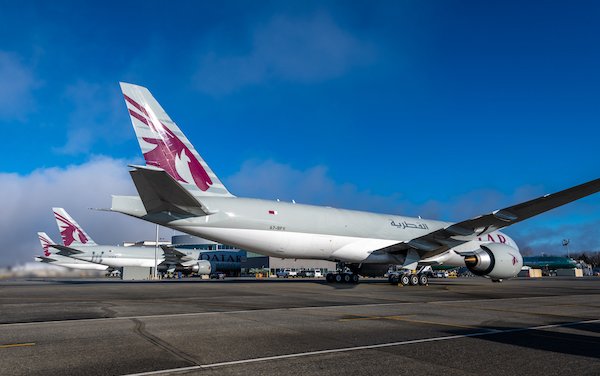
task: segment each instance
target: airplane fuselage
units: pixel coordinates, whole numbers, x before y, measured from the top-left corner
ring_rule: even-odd
[[[68,256],[75,259],[97,264],[101,264],[116,268],[132,266],[137,267],[154,267],[155,260],[154,257],[154,248],[150,247],[132,247],[96,245],[98,246],[82,246],[73,248],[82,252]],[[160,248],[157,253],[157,263],[159,264],[164,261],[162,250]]]
[[[266,200],[231,197],[204,197],[201,202],[211,214],[203,216],[181,218],[174,214],[147,215],[141,201],[130,196],[127,204],[131,210],[127,213],[187,233],[273,257],[307,259],[322,259],[358,263],[389,264],[404,264],[405,255],[373,251],[416,238],[436,230],[448,227],[453,223],[389,214],[383,214]],[[477,249],[481,243],[497,242],[504,243],[518,249],[513,240],[505,234],[496,231],[485,235],[480,239],[469,241],[434,258],[448,265],[464,266],[464,258],[453,251],[466,251]]]
[[[55,254],[51,254],[49,255],[38,259],[42,262],[48,263],[50,265],[59,266],[71,269],[90,270],[95,270],[102,271],[107,270],[109,266],[104,264],[94,263]]]

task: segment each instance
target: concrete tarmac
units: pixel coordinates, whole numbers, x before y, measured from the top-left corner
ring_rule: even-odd
[[[396,375],[400,374],[481,375],[600,375],[600,278],[554,278],[516,279],[497,284],[481,278],[433,279],[429,286],[397,287],[376,279],[363,280],[359,285],[328,284],[321,280],[256,280],[230,279],[223,281],[190,280],[146,282],[125,282],[110,280],[21,280],[0,282],[0,375],[85,375],[186,374],[251,375],[300,373],[304,375]]]

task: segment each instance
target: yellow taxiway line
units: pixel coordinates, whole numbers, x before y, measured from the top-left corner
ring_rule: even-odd
[[[0,345],[0,349],[5,348],[23,347],[31,346],[35,346],[37,344],[35,343],[19,343],[15,344],[12,344]]]

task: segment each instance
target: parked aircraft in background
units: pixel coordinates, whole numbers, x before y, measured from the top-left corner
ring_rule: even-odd
[[[51,247],[54,243],[45,232],[38,232],[38,236],[44,253],[42,256],[36,256],[36,261],[73,269],[94,270],[104,271],[110,268],[106,265],[84,261],[56,254],[57,250]]]
[[[567,257],[553,256],[532,256],[530,257],[524,257],[524,265],[532,268],[539,269],[549,270],[566,269],[573,269],[577,267],[577,263],[572,259]]]
[[[72,217],[62,208],[52,208],[64,245],[53,244],[49,246],[58,250],[57,254],[84,261],[107,265],[114,268],[129,267],[154,267],[155,259],[155,247],[97,245],[92,239]],[[158,271],[175,272],[173,271],[194,272],[200,274],[211,274],[211,265],[209,261],[199,259],[199,250],[179,250],[168,247],[162,246],[157,255]]]
[[[146,88],[121,82],[123,94],[140,147],[146,162],[146,166],[134,166],[130,174],[140,196],[113,196],[111,210],[139,218],[190,234],[270,256],[285,258],[325,259],[343,263],[350,271],[341,270],[327,275],[327,281],[358,282],[358,275],[384,275],[390,264],[401,265],[407,269],[436,265],[466,266],[473,273],[497,281],[517,275],[524,262],[515,241],[498,230],[599,191],[600,179],[486,214],[478,217],[455,223],[413,218],[392,214],[382,214],[273,201],[236,197],[230,193],[179,128],[171,119]],[[404,284],[427,283],[426,273],[407,273],[399,280]]]

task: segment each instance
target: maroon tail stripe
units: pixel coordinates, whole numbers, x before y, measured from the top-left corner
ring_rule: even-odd
[[[124,93],[124,97],[127,102],[128,102],[136,108],[145,115],[148,116],[149,116],[146,110],[138,103],[129,97],[125,94]]]
[[[134,117],[140,121],[148,126],[149,125],[147,119],[145,118],[141,115],[134,111],[130,109],[129,108],[129,113]]]
[[[58,213],[54,213],[57,219],[61,220],[64,223],[71,226],[76,227],[73,223]]]

